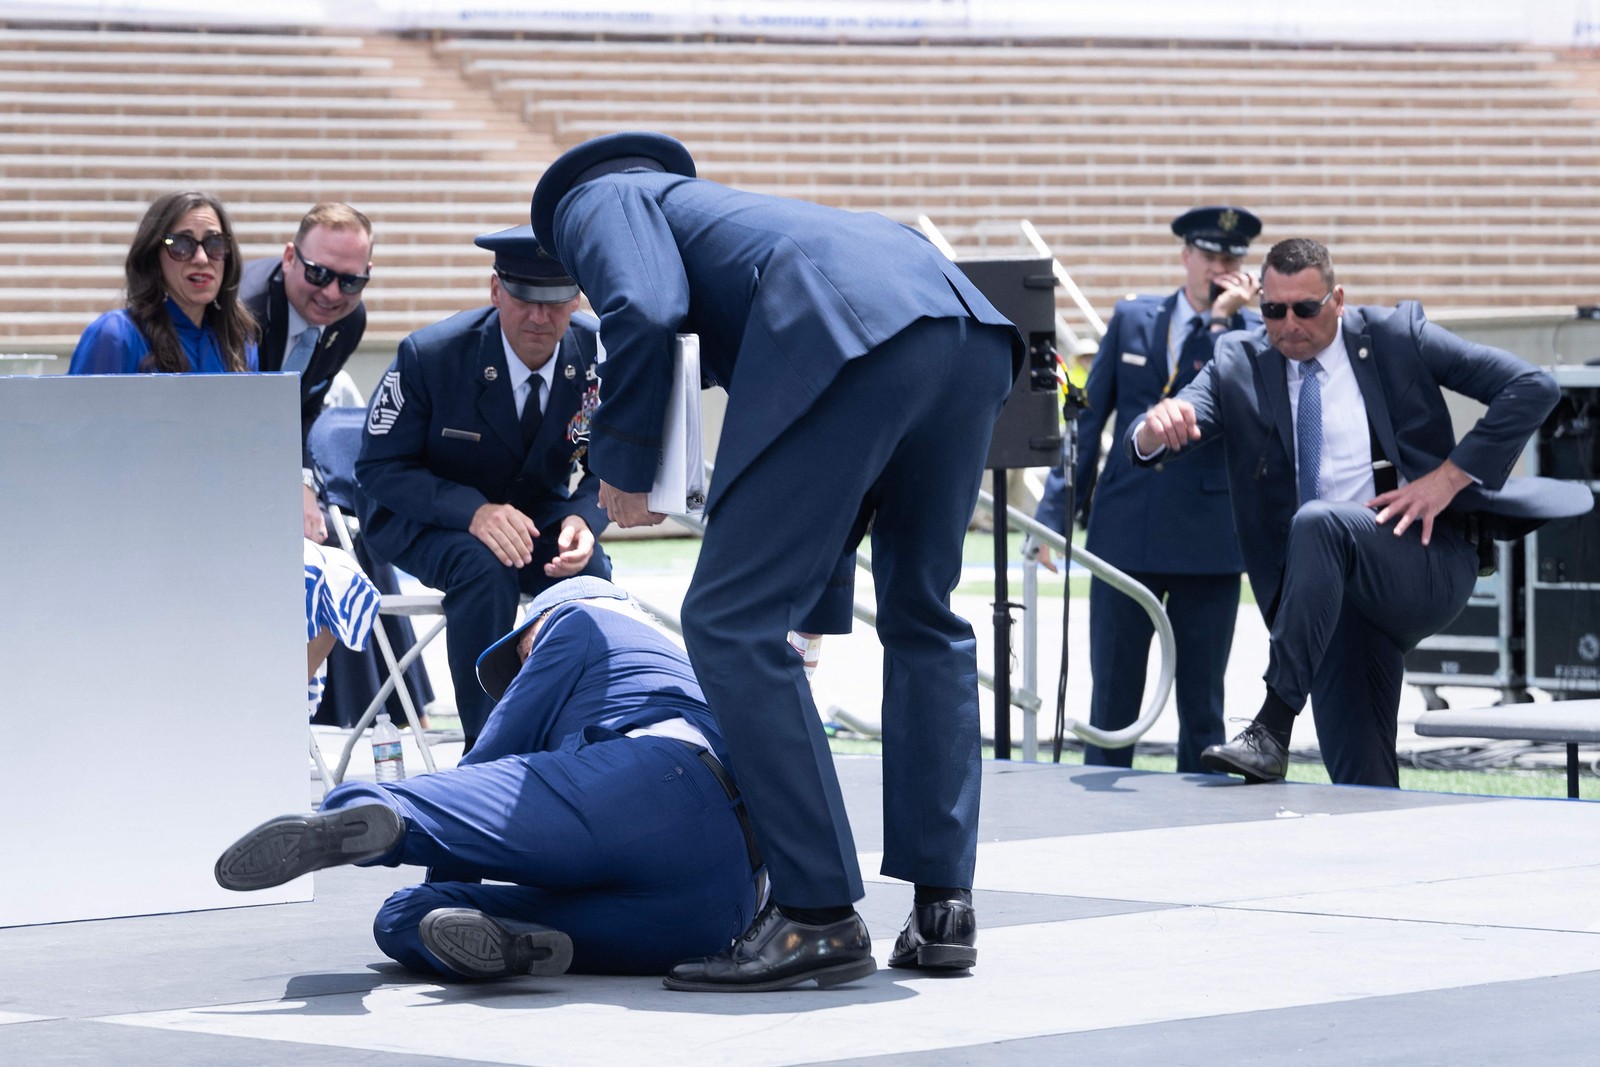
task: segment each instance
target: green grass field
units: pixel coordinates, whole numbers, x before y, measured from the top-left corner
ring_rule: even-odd
[[[1565,769],[1537,770],[1510,769],[1486,771],[1425,770],[1401,766],[1400,787],[1409,791],[1530,798],[1566,798]],[[1288,774],[1288,781],[1329,785],[1328,775],[1320,763],[1291,762]],[[881,744],[875,740],[835,737],[830,743],[832,750],[840,754],[881,755]],[[1170,773],[1175,772],[1175,757],[1135,755],[1135,770]],[[1600,800],[1600,779],[1586,771],[1580,777],[1580,799]],[[1082,764],[1082,752],[1063,752],[1063,764]],[[992,750],[985,747],[984,758],[992,758]],[[1048,751],[1041,745],[1041,756],[1048,760]]]
[[[1491,796],[1564,798],[1567,794],[1564,769],[1538,770],[1510,769],[1475,771],[1423,770],[1401,766],[1401,788],[1416,791]],[[619,573],[690,573],[698,555],[699,541],[692,537],[618,540],[605,544]],[[993,559],[993,534],[972,530],[965,541],[964,560],[970,567],[991,564]],[[1328,784],[1328,777],[1320,763],[1295,763],[1289,767],[1289,781]],[[838,738],[831,741],[835,752],[877,754],[882,750],[877,741]],[[1135,769],[1170,773],[1176,769],[1173,757],[1135,755]],[[957,588],[958,596],[994,596],[994,582],[991,578],[963,581]],[[1586,771],[1579,781],[1582,799],[1600,799],[1600,779]],[[1041,571],[1041,596],[1059,595],[1062,578]],[[1087,604],[1089,578],[1072,578],[1071,597]],[[1007,560],[1019,560],[1022,534],[1009,534]],[[1247,581],[1243,587],[1243,605],[1255,605]],[[1082,763],[1081,753],[1065,753],[1063,762]],[[1019,594],[1020,584],[1013,579],[1012,596]],[[1075,543],[1081,543],[1082,531],[1076,531]]]

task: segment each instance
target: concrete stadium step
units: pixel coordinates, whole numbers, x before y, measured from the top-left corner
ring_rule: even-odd
[[[270,94],[280,99],[314,98],[318,99],[380,96],[398,90],[418,87],[417,79],[405,76],[348,76],[324,74],[297,74],[292,77],[265,75],[207,73],[202,77],[206,93],[213,96]],[[185,78],[172,78],[169,71],[114,72],[73,70],[51,71],[0,69],[0,89],[38,89],[49,86],[105,92],[127,91],[150,95],[188,95],[193,89],[192,80]]]
[[[1065,87],[1033,81],[997,83],[898,83],[891,85],[837,81],[830,83],[736,83],[718,79],[648,80],[633,81],[614,77],[587,79],[549,78],[507,78],[493,85],[496,95],[554,100],[575,98],[627,100],[646,93],[654,98],[713,104],[756,104],[771,109],[854,103],[876,107],[961,105],[999,107],[1054,104],[1069,101],[1099,105],[1185,107],[1197,110],[1218,108],[1219,100],[1197,93],[1193,83],[1152,81],[1090,82]],[[1491,109],[1502,106],[1533,110],[1564,108],[1571,100],[1570,90],[1552,87],[1513,89],[1420,85],[1399,90],[1387,85],[1353,86],[1338,82],[1326,85],[1272,84],[1231,86],[1220,107],[1248,107],[1257,102],[1278,106],[1355,107],[1390,113],[1445,106]]]
[[[1114,66],[1161,60],[1170,66],[1214,67],[1227,71],[1247,64],[1294,71],[1324,69],[1469,71],[1537,67],[1550,63],[1555,54],[1546,50],[1509,47],[1410,49],[1346,47],[1294,48],[1253,45],[1246,47],[1210,47],[1182,42],[1122,45],[1094,42],[1081,45],[959,43],[955,44],[903,44],[721,41],[717,42],[627,40],[523,39],[459,36],[442,38],[432,46],[436,53],[468,60],[475,58],[540,58],[559,60],[577,57],[617,64],[691,55],[713,62],[786,62],[798,54],[846,67],[862,64],[908,62],[958,65],[975,62],[978,57],[993,57],[995,62],[1052,67],[1067,65]]]
[[[531,59],[473,58],[463,60],[463,74],[470,80],[496,87],[521,79],[558,79],[579,83],[609,79],[656,82],[673,79],[695,80],[709,61],[717,64],[718,82],[767,86],[849,85],[899,86],[915,83],[967,88],[1014,81],[1025,72],[1027,84],[1064,90],[1113,82],[1137,84],[1168,82],[1201,87],[1201,95],[1215,100],[1241,88],[1254,92],[1284,84],[1283,68],[1275,64],[1223,67],[1173,66],[1148,57],[1141,62],[1102,65],[1013,63],[1000,56],[978,56],[956,63],[917,59],[898,62],[842,64],[798,51],[787,60],[757,61],[728,60],[690,50],[672,59],[611,59],[597,64],[592,57]],[[1295,69],[1296,84],[1329,86],[1337,90],[1355,87],[1380,87],[1393,91],[1481,88],[1544,91],[1571,81],[1571,72],[1528,66],[1505,69],[1461,68],[1444,75],[1429,69],[1373,71],[1344,67]]]
[[[114,75],[135,75],[146,78],[170,78],[175,61],[174,52],[143,49],[98,50],[76,49],[69,50],[19,49],[7,46],[5,38],[0,35],[0,69],[11,71],[58,72],[101,72]],[[234,76],[301,75],[325,76],[330,66],[329,54],[310,54],[299,50],[285,51],[239,52],[228,50],[193,49],[181,53],[181,66],[186,75],[210,79],[220,72]],[[340,55],[336,66],[347,72],[363,71],[386,72],[392,69],[392,62],[385,57],[364,55]]]
[[[269,30],[244,33],[219,32],[207,29],[196,32],[170,32],[143,29],[123,30],[100,28],[57,29],[41,27],[0,26],[0,48],[11,50],[36,49],[82,52],[106,52],[127,50],[146,52],[156,49],[172,52],[293,52],[297,53],[342,52],[362,49],[365,39],[358,36],[325,35],[317,32],[274,33]]]

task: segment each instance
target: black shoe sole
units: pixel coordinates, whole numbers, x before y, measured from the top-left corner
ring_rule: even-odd
[[[1199,759],[1202,767],[1207,773],[1235,775],[1243,777],[1248,784],[1263,784],[1284,781],[1285,775],[1265,777],[1254,771],[1237,764],[1223,756],[1217,754],[1203,753]]]
[[[246,834],[222,853],[214,867],[214,877],[221,887],[239,892],[279,886],[318,869],[376,859],[391,850],[403,835],[403,821],[387,806],[375,803],[347,807],[320,814],[283,816],[272,819]]]
[[[942,944],[931,943],[918,946],[916,951],[890,957],[889,966],[893,968],[907,969],[914,968],[928,970],[969,970],[976,964],[976,950],[974,946],[955,944]]]
[[[517,929],[511,929],[487,914],[473,909],[446,908],[430,911],[419,923],[419,932],[424,946],[451,969],[466,978],[487,979],[521,975],[552,976],[563,974],[569,969],[573,956],[572,942],[567,934],[554,929],[519,923]]]
[[[709,982],[691,981],[666,977],[662,981],[666,989],[678,991],[733,993],[764,992],[786,989],[807,981],[815,981],[819,988],[828,988],[868,977],[876,971],[875,959],[869,958],[819,968],[778,979],[765,981]]]

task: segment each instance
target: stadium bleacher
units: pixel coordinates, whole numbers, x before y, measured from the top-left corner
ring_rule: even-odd
[[[485,266],[470,237],[521,220],[542,165],[568,145],[611,130],[655,127],[688,142],[705,176],[752,189],[885,213],[908,223],[926,213],[962,255],[1021,254],[1020,219],[1030,219],[1102,310],[1126,292],[1171,286],[1170,218],[1196,202],[1244,202],[1267,219],[1263,240],[1306,234],[1329,242],[1354,299],[1378,303],[1418,296],[1432,308],[1569,308],[1595,299],[1600,225],[1589,209],[1600,170],[1600,109],[1593,107],[1594,60],[1546,49],[1077,44],[883,44],[242,32],[238,33],[0,27],[0,345],[61,345],[120,296],[122,258],[135,221],[153,197],[178,185],[209,188],[230,207],[248,256],[274,254],[307,204],[325,198],[350,200],[373,217],[378,235],[369,338],[388,340],[483,299]]]

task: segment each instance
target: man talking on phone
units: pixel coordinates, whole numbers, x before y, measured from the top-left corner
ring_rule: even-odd
[[[1088,408],[1079,419],[1079,451],[1075,462],[1076,512],[1088,526],[1087,550],[1140,582],[1164,603],[1176,640],[1176,695],[1179,720],[1178,772],[1199,772],[1201,751],[1223,740],[1224,679],[1240,595],[1240,560],[1221,450],[1178,465],[1135,466],[1121,448],[1110,449],[1097,479],[1103,431],[1114,416],[1117,438],[1154,403],[1186,386],[1212,358],[1215,340],[1228,330],[1256,328],[1261,319],[1246,306],[1258,293],[1257,281],[1243,268],[1243,258],[1263,226],[1257,216],[1239,207],[1213,206],[1192,208],[1172,221],[1172,232],[1182,240],[1183,287],[1165,296],[1140,295],[1118,302],[1087,379]],[[1133,599],[1096,578],[1090,590],[1091,723],[1102,730],[1120,730],[1136,721],[1142,701],[1153,622]],[[1035,518],[1064,534],[1069,533],[1064,472],[1060,466],[1050,474]],[[1085,763],[1129,767],[1134,749],[1088,746]],[[1150,521],[1164,512],[1184,514],[1182,526]],[[1053,569],[1047,548],[1040,559]]]

